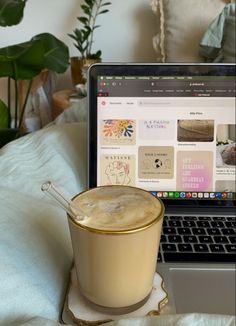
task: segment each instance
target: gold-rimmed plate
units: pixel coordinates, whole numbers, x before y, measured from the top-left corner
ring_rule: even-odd
[[[126,314],[118,315],[111,315],[100,312],[93,309],[84,299],[80,293],[77,282],[75,267],[73,267],[71,273],[71,279],[66,300],[64,310],[63,317],[63,321],[67,323],[72,323],[79,326],[93,326],[100,325],[107,322],[115,320],[130,318],[135,318],[139,317],[148,316],[159,315],[161,309],[168,301],[168,296],[164,288],[164,282],[162,277],[157,273],[155,273],[153,287],[152,291],[148,300],[143,306],[136,310],[132,312]]]

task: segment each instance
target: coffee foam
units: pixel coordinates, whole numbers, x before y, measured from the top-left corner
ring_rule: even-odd
[[[162,208],[160,201],[149,193],[138,188],[123,186],[106,186],[92,189],[77,196],[73,201],[76,204],[84,211],[87,217],[84,220],[80,221],[80,224],[93,228],[101,230],[115,231],[139,228],[153,221],[160,215]]]

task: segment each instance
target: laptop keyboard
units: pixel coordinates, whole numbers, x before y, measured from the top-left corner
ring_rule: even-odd
[[[164,217],[162,232],[160,248],[158,257],[158,261],[169,262],[232,262],[232,263],[236,262],[236,216],[231,216],[226,217],[220,216],[189,216],[172,215]]]

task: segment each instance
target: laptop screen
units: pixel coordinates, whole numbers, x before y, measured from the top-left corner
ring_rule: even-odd
[[[232,201],[235,197],[236,138],[235,121],[235,65],[125,65],[99,65],[91,68],[90,73],[90,159],[90,187],[95,186],[116,184],[133,186],[142,188],[163,199],[212,201],[216,200],[225,201]]]

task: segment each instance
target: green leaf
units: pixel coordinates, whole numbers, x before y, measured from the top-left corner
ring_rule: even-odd
[[[9,77],[16,80],[25,79],[31,80],[44,69],[48,69],[60,73],[64,72],[69,65],[69,52],[68,48],[65,44],[49,33],[44,33],[35,36],[28,42],[23,43],[7,47],[0,49],[0,77]],[[15,67],[15,70],[12,68]]]
[[[0,50],[0,77],[9,77],[15,80],[26,79],[31,79],[38,75],[43,68],[44,70],[44,50],[42,44],[39,42],[33,42],[29,41],[21,44],[9,46]]]
[[[81,5],[81,7],[83,10],[85,14],[90,15],[91,13],[91,11],[89,7],[85,5]]]
[[[85,29],[91,32],[92,30],[90,26],[85,26]]]
[[[102,14],[109,12],[108,8],[107,10],[106,8],[105,10],[103,10],[98,13],[99,15]]]
[[[68,37],[69,35],[72,39],[77,41],[77,39],[78,39],[76,35],[72,34],[68,34]]]
[[[91,54],[88,55],[89,60],[90,59],[100,59],[101,57],[102,52],[100,50],[95,53]]]
[[[5,26],[10,26],[19,24],[22,19],[23,18],[25,5],[27,0],[0,0],[0,26],[7,27]]]
[[[83,39],[83,35],[84,31],[87,31],[84,29],[80,29],[82,30],[76,30],[76,36],[81,37],[79,38]]]
[[[83,30],[82,33],[83,31],[83,40],[86,41],[91,33],[91,31],[87,31]]]
[[[78,20],[84,24],[87,24],[88,22],[88,18],[84,17],[78,17]]]
[[[74,32],[75,37],[79,39],[80,41],[82,38],[82,34],[81,30],[77,29],[75,29]]]
[[[97,58],[100,58],[102,53],[101,50],[97,51],[96,54]]]
[[[84,52],[84,50],[82,46],[78,44],[74,44],[74,46],[77,48],[83,58]]]
[[[81,51],[81,54],[84,50],[81,44],[75,43],[74,45],[76,46],[80,53]]]
[[[0,49],[0,77],[8,77],[12,78],[16,80],[23,79],[31,79],[37,75],[43,68],[43,50],[42,45],[38,42],[29,42],[31,41],[7,47]],[[15,65],[16,70],[12,69]]]
[[[7,107],[4,102],[0,100],[0,128],[8,128],[9,122],[9,112]]]
[[[12,61],[18,58],[19,57],[28,50],[31,45],[30,46],[30,42],[25,42],[23,43],[14,45],[2,48],[1,50],[0,48],[0,62],[8,61]]]
[[[111,5],[111,2],[107,2],[100,5],[102,6],[100,7],[105,6]]]
[[[61,41],[51,34],[49,33],[43,33],[33,37],[31,41],[34,42],[40,41],[42,45],[43,49],[43,58],[44,56],[43,65],[43,69],[45,68],[49,70],[51,70],[58,73],[62,73],[65,72],[69,65],[69,50],[67,46]]]
[[[0,61],[0,77],[9,77],[13,78],[14,73],[13,69],[13,65],[9,63],[4,63]]]
[[[85,0],[85,3],[91,8],[92,5],[93,7],[93,1],[91,0]]]

